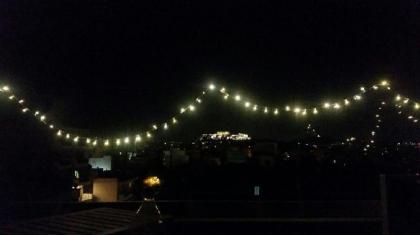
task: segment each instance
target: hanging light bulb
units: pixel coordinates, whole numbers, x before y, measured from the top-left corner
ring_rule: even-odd
[[[21,98],[18,102],[19,104],[23,104],[24,102],[23,98],[22,100]]]
[[[187,110],[185,108],[181,108],[180,111],[181,114],[185,112]]]
[[[41,117],[40,115],[40,120],[43,121],[47,118],[45,117],[47,116],[43,115]]]
[[[8,97],[9,100],[13,100],[15,97],[16,96],[12,95]]]
[[[70,137],[70,134],[68,132],[65,137],[67,139],[71,138]]]
[[[362,96],[360,95],[356,95],[352,98],[357,101],[358,101],[362,99]]]
[[[301,108],[299,107],[295,107],[293,111],[294,113],[298,114],[301,110]]]
[[[341,107],[339,103],[335,103],[333,107],[335,109],[340,109]]]
[[[90,144],[91,143],[91,139],[90,138],[86,138],[86,144]]]
[[[220,90],[221,93],[225,93],[226,90],[223,86]]]
[[[125,137],[124,139],[124,143],[127,144],[131,143],[130,142],[130,138],[129,137]]]
[[[350,105],[350,101],[348,99],[344,99],[344,103],[346,106]]]
[[[34,115],[36,116],[40,114],[40,112],[39,111],[35,111]]]
[[[49,127],[50,129],[54,129],[54,125],[52,124],[50,124]]]
[[[109,146],[109,140],[107,138],[104,142],[104,146]]]
[[[257,111],[258,109],[258,105],[254,105],[253,107],[253,111]]]
[[[307,109],[303,109],[302,113],[300,113],[304,116],[308,115],[307,114]]]
[[[373,85],[372,87],[375,91],[376,89],[377,91],[378,87],[377,85]]]
[[[396,101],[400,101],[401,100],[401,96],[399,95],[398,94],[395,98]]]
[[[362,86],[361,88],[360,86],[360,92],[361,90],[364,94],[366,91],[366,89]]]
[[[94,146],[98,145],[97,144],[97,140],[95,139],[92,144]]]
[[[290,106],[285,106],[285,111],[289,112],[291,110]]]
[[[135,143],[141,142],[141,140],[142,140],[140,135],[136,135],[135,138]]]
[[[165,122],[163,126],[164,130],[167,130],[168,128],[168,124],[166,123]]]
[[[177,123],[177,119],[175,118],[176,117],[172,118],[172,123],[175,124]]]
[[[77,143],[79,139],[79,137],[77,136],[72,140],[76,143]]]
[[[3,86],[2,89],[2,90],[7,92],[11,90],[10,89],[9,86],[5,85],[7,86]]]
[[[323,106],[325,109],[329,109],[331,106],[331,104],[327,102],[325,102]]]
[[[199,103],[201,103],[202,102],[200,98],[196,98],[196,102]]]
[[[118,147],[121,143],[121,140],[120,139],[116,139],[116,142],[115,142]]]
[[[313,110],[313,114],[316,114],[314,115],[318,114],[318,112],[317,108],[314,108]]]
[[[24,108],[23,107],[22,112],[25,113],[30,110],[28,108]]]
[[[388,86],[389,84],[390,83],[386,80],[382,80],[380,84],[382,86]]]
[[[158,128],[156,124],[155,124],[151,126],[154,128],[152,129],[157,130]]]
[[[195,106],[191,105],[189,105],[189,110],[191,111],[195,111]]]
[[[274,115],[278,115],[278,109],[276,107],[274,110]]]
[[[62,131],[60,130],[57,131],[57,136],[62,136]]]
[[[217,87],[213,84],[211,84],[208,86],[209,90],[213,90]]]
[[[229,95],[227,93],[225,96],[224,94],[224,98],[226,101],[229,97]]]
[[[268,107],[265,107],[264,109],[264,113],[268,113]]]
[[[244,105],[246,108],[250,107],[250,102],[245,102]]]
[[[405,98],[403,102],[405,104],[407,104],[409,102],[409,98]]]
[[[420,110],[420,104],[416,103],[414,105],[414,109],[418,110],[419,108]]]
[[[241,100],[241,96],[240,95],[236,95],[235,97],[235,101],[240,101]]]
[[[146,132],[146,134],[147,138],[151,138],[153,136],[148,132]]]

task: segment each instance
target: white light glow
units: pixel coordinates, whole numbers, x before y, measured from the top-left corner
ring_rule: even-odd
[[[116,142],[115,142],[118,147],[121,143],[121,140],[120,139],[116,139]]]
[[[241,100],[241,96],[240,95],[236,95],[235,97],[235,101],[240,101]]]
[[[130,142],[130,138],[129,137],[125,137],[124,139],[124,143],[127,144],[131,143]]]
[[[189,105],[189,110],[191,111],[195,111],[195,106],[191,105]]]
[[[136,135],[135,139],[135,143],[141,142],[141,140],[142,140],[140,135]]]
[[[209,90],[213,90],[217,87],[213,84],[211,84],[208,86]]]

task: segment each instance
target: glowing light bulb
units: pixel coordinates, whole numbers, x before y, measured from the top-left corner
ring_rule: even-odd
[[[60,130],[57,131],[57,136],[62,136],[62,131]]]
[[[185,108],[181,108],[180,111],[181,114],[185,112],[187,110]]]
[[[411,116],[408,116],[408,119],[413,119],[413,116],[409,115]]]
[[[366,89],[362,86],[361,88],[360,86],[360,92],[361,90],[364,94],[366,91]]]
[[[90,144],[91,143],[91,139],[90,138],[86,138],[86,144]]]
[[[352,98],[357,101],[358,101],[362,99],[362,96],[360,95],[356,95]]]
[[[229,97],[229,95],[227,93],[225,96],[224,94],[224,98],[226,101]]]
[[[23,98],[22,100],[21,98],[18,102],[19,104],[23,104],[24,102]]]
[[[34,115],[36,116],[40,114],[40,112],[39,111],[35,111]]]
[[[220,90],[221,93],[225,93],[226,90],[223,86]]]
[[[116,139],[116,142],[115,142],[118,147],[121,143],[121,140],[120,139]]]
[[[414,104],[414,109],[418,110],[419,108],[420,110],[420,105],[417,103]]]
[[[381,116],[378,114],[376,114],[375,117],[377,117],[377,118]]]
[[[208,86],[209,90],[213,90],[217,87],[213,84],[211,84]]]
[[[68,134],[70,133],[66,134],[65,138],[68,139],[70,138],[70,134]]]
[[[79,141],[79,137],[77,136],[72,140],[76,143]]]
[[[413,120],[414,123],[417,123],[418,121],[418,119]]]
[[[25,113],[30,109],[26,108],[23,108],[22,111],[24,113]]]
[[[141,142],[141,140],[142,140],[140,135],[136,135],[135,139],[135,143]]]
[[[16,96],[12,95],[8,97],[10,99],[8,100],[13,100],[15,97]]]
[[[172,118],[172,123],[175,124],[177,123],[177,119],[175,118],[176,117]]]
[[[298,113],[301,111],[301,108],[297,107],[295,107],[293,111],[293,112],[297,114]]]
[[[268,113],[268,108],[266,106],[264,109],[264,113]]]
[[[377,91],[378,87],[377,85],[373,85],[372,87],[375,91],[376,89]]]
[[[164,130],[167,130],[168,128],[168,124],[166,123],[165,122],[163,126]]]
[[[158,129],[157,125],[153,124],[155,125],[152,125],[153,129],[156,130]]]
[[[42,115],[40,118],[41,121],[44,121],[46,119],[45,115]]]
[[[49,127],[50,129],[54,129],[54,125],[52,124],[50,124]]]
[[[386,105],[386,102],[382,101],[381,103],[382,105]]]
[[[151,138],[153,136],[148,132],[146,132],[146,134],[147,138]]]
[[[346,100],[345,98],[344,103],[346,106],[350,105],[350,102],[347,98]]]
[[[250,102],[245,102],[244,104],[246,108],[250,107]]]
[[[276,107],[274,110],[274,115],[277,115],[278,113],[278,109]]]
[[[399,95],[398,94],[395,98],[396,101],[400,101],[401,100],[401,96]]]
[[[2,87],[3,91],[7,91],[5,92],[9,91],[10,91],[10,90],[9,86],[4,86]]]
[[[196,98],[196,102],[199,103],[201,103],[202,102],[200,98]]]
[[[235,101],[240,101],[241,100],[241,96],[240,95],[236,95],[235,97]]]
[[[109,146],[109,140],[108,139],[104,141],[104,146]]]
[[[388,86],[389,84],[390,83],[386,80],[382,80],[380,84],[382,86]]]
[[[258,110],[258,106],[256,105],[253,106],[253,111],[257,111]]]
[[[308,115],[307,114],[307,109],[303,109],[302,113],[300,113],[304,116]]]
[[[131,143],[130,142],[130,138],[129,137],[125,137],[124,139],[124,143],[127,144]]]
[[[314,115],[318,114],[318,112],[317,108],[314,108],[313,110],[313,114],[316,114]]]
[[[333,107],[335,109],[340,109],[341,107],[339,103],[335,103]]]
[[[405,98],[403,102],[405,104],[407,104],[409,102],[409,98]]]
[[[331,106],[331,104],[327,102],[326,103],[325,102],[323,106],[325,109],[329,109]]]
[[[195,106],[191,105],[189,105],[189,110],[191,111],[195,111]]]
[[[375,134],[375,131],[372,131],[371,134],[373,136],[375,136],[376,132]]]
[[[291,110],[290,106],[285,106],[285,111],[287,111],[287,112]]]
[[[94,140],[92,144],[94,146],[98,145],[97,144],[97,140]]]

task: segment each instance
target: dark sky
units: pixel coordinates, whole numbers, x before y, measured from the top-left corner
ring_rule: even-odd
[[[420,2],[412,0],[401,1],[284,1],[275,4],[264,1],[212,1],[208,3],[201,1],[105,1],[73,0],[15,1],[3,0],[0,4],[0,76],[11,83],[23,95],[59,120],[65,126],[95,130],[107,129],[106,133],[118,133],[117,129],[130,130],[170,116],[185,102],[195,97],[210,80],[236,88],[265,103],[282,104],[288,101],[322,100],[327,97],[345,96],[362,84],[368,84],[384,76],[389,77],[402,92],[415,96],[420,86]],[[212,104],[215,109],[219,104]]]

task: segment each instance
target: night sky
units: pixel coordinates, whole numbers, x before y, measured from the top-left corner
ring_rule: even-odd
[[[179,108],[189,100],[193,100],[210,81],[226,85],[252,97],[258,101],[270,104],[283,104],[289,101],[321,101],[325,98],[342,97],[354,93],[360,84],[370,84],[384,77],[389,78],[397,89],[403,93],[419,99],[420,79],[420,2],[412,0],[402,1],[303,1],[289,1],[275,4],[263,1],[204,2],[200,1],[87,1],[16,1],[2,0],[0,4],[0,76],[29,100],[65,126],[91,130],[99,134],[122,134],[146,127],[154,121],[163,120],[178,112]],[[241,118],[218,110],[221,102],[213,102],[208,106],[219,118],[211,124],[212,128],[226,128],[231,124],[223,120]],[[207,117],[190,117],[191,123],[212,122],[214,114]],[[277,128],[287,124],[279,122]],[[240,124],[248,123],[245,118]],[[241,131],[247,131],[245,125]]]

